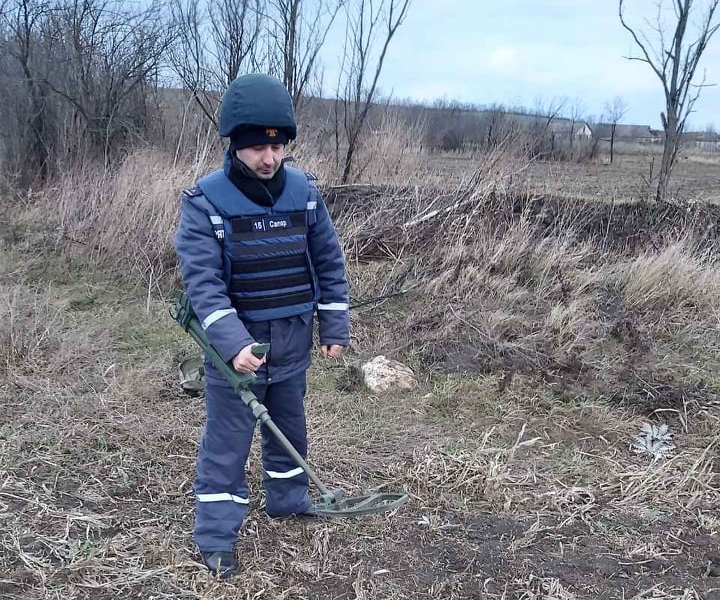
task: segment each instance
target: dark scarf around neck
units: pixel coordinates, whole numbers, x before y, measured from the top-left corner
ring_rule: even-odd
[[[230,180],[244,195],[257,204],[270,207],[274,205],[278,197],[282,194],[285,184],[285,171],[284,163],[270,180],[262,180],[244,163],[235,156],[234,152],[227,150],[224,168],[226,174]]]

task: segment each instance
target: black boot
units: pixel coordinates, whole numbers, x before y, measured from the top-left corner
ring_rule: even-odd
[[[268,513],[269,517],[274,520],[278,520],[295,518],[302,519],[317,519],[321,516],[315,512],[314,507],[312,506],[302,511],[286,514],[277,514],[277,515]]]
[[[209,571],[216,575],[221,579],[227,579],[238,573],[238,564],[234,552],[201,552],[204,565],[209,569]]]
[[[302,512],[294,514],[294,517],[302,519],[318,519],[319,515],[315,512],[314,507],[311,507]]]

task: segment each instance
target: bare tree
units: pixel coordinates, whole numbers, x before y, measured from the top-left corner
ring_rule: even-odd
[[[170,34],[162,13],[161,0],[150,0],[139,6],[117,0],[13,0],[0,10],[0,27],[3,56],[0,62],[0,87],[4,111],[0,124],[5,135],[3,152],[7,155],[7,148],[12,148],[14,168],[24,183],[31,183],[37,177],[45,179],[71,161],[116,156],[137,141],[145,142],[156,121],[153,114],[160,60]],[[14,114],[19,125],[8,124],[7,113]]]
[[[572,154],[572,150],[576,132],[576,127],[582,120],[586,112],[586,108],[583,102],[580,98],[576,98],[570,108],[570,119],[571,123],[569,135],[569,147]]]
[[[62,69],[57,73],[48,74],[44,81],[52,91],[70,103],[92,150],[102,150],[106,159],[113,153],[113,146],[120,145],[129,138],[141,138],[148,125],[146,111],[147,86],[152,84],[167,44],[169,32],[163,18],[160,0],[155,0],[137,8],[117,0],[71,0],[54,9],[48,22],[47,38],[55,40],[56,54],[62,57]]]
[[[694,0],[671,0],[674,14],[674,29],[666,26],[662,19],[664,0],[658,0],[658,11],[654,23],[646,22],[656,40],[652,42],[642,30],[632,27],[627,23],[624,12],[624,0],[619,0],[618,11],[621,24],[630,33],[642,56],[627,58],[647,63],[661,81],[665,98],[666,110],[661,115],[665,136],[663,155],[656,194],[656,202],[666,200],[669,180],[679,149],[683,130],[704,85],[704,80],[696,86],[693,82],[699,62],[709,42],[720,26],[716,14],[719,0],[710,0],[706,11],[702,17],[695,36],[691,40],[688,35],[689,18],[697,13]]]
[[[458,101],[449,101],[445,98],[434,101],[431,108],[425,109],[427,126],[425,144],[430,148],[435,148],[445,151],[456,151],[461,149],[466,141],[467,125],[464,115],[467,111]]]
[[[312,3],[302,0],[268,0],[267,4],[268,36],[271,41],[269,45],[270,51],[268,58],[270,72],[277,74],[286,86],[292,97],[296,107],[300,105],[318,65],[318,56],[330,29],[342,5],[345,0],[316,0]]]
[[[168,56],[171,67],[182,83],[191,93],[195,101],[203,113],[213,124],[217,125],[216,113],[222,94],[227,86],[240,74],[257,66],[256,54],[262,21],[260,9],[260,0],[223,0],[207,3],[202,0],[174,0],[171,5],[172,21],[177,32],[176,40],[169,48]]]
[[[506,120],[508,110],[502,105],[492,104],[486,112],[487,128],[485,136],[485,150],[491,150],[499,146],[506,134],[504,125]]]
[[[335,108],[342,111],[342,122],[347,144],[343,160],[341,181],[346,184],[352,172],[353,162],[363,128],[375,96],[379,79],[390,42],[407,15],[411,0],[381,0],[377,3],[370,0],[355,0],[346,4],[347,22],[346,43],[343,55],[343,62],[338,89],[338,101]],[[382,30],[382,45],[378,57],[373,60],[373,45]],[[339,127],[336,126],[336,150],[339,155]]]
[[[527,133],[529,138],[527,152],[528,156],[535,158],[540,158],[551,156],[555,150],[555,140],[556,136],[553,127],[553,122],[560,118],[566,107],[568,102],[567,97],[555,97],[550,99],[546,105],[539,96],[535,101],[535,107],[532,114],[533,118],[532,122]],[[550,148],[546,147],[548,139],[550,143]]]
[[[40,178],[45,179],[49,173],[48,159],[50,151],[48,115],[46,108],[48,93],[47,86],[43,84],[44,68],[41,72],[42,61],[37,42],[41,29],[50,11],[50,4],[44,1],[16,0],[10,3],[3,3],[0,19],[7,36],[4,46],[8,55],[15,59],[20,68],[20,75],[27,99],[25,123],[29,135],[20,135],[28,141],[21,152],[35,167]]]
[[[605,112],[606,118],[610,126],[610,162],[612,165],[614,158],[614,148],[616,128],[618,123],[625,115],[627,111],[627,106],[620,96],[616,96],[612,102],[605,102]]]

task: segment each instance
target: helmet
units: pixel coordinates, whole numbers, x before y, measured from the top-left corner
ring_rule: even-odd
[[[220,108],[218,129],[221,137],[230,137],[235,130],[258,127],[272,127],[284,130],[290,140],[295,139],[297,134],[293,103],[288,91],[278,79],[265,74],[248,74],[237,77],[229,86],[224,94]]]

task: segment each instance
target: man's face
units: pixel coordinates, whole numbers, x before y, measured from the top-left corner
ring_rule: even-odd
[[[236,154],[237,158],[247,165],[260,179],[267,180],[271,179],[281,166],[285,148],[283,144],[266,144],[262,145],[248,147],[236,150]]]

